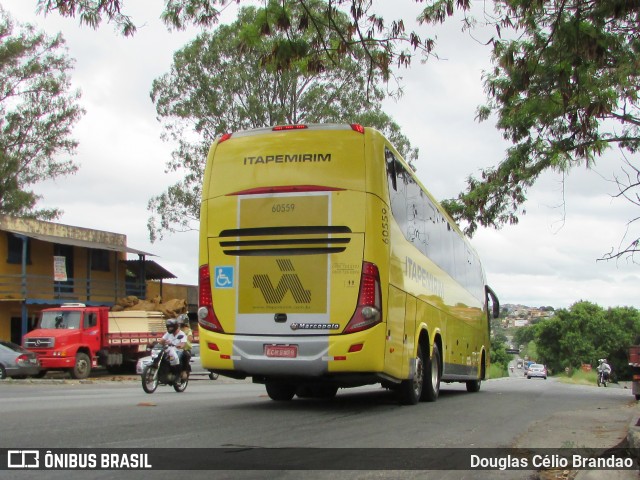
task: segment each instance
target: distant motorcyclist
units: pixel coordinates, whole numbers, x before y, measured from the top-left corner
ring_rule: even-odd
[[[180,314],[177,319],[180,329],[187,337],[187,341],[183,348],[183,353],[181,358],[182,374],[182,378],[186,379],[191,369],[190,364],[191,354],[193,338],[192,332],[189,325],[189,318],[187,314]]]
[[[173,365],[179,365],[184,353],[184,348],[187,343],[187,335],[181,331],[180,326],[176,318],[166,320],[166,325],[167,333],[165,333],[160,341],[161,345],[168,345],[171,350],[171,354],[177,359],[171,363]]]
[[[610,375],[612,370],[606,359],[599,359],[598,362],[599,364],[597,368],[598,373],[602,373],[603,375],[603,379],[605,382],[609,381]]]

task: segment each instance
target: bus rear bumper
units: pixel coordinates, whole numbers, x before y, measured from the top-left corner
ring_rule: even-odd
[[[384,327],[379,325],[368,330],[347,335],[302,335],[280,336],[233,335],[201,333],[201,358],[204,368],[211,369],[219,372],[230,371],[248,376],[311,377],[320,377],[340,373],[369,373],[382,372],[384,367],[384,357],[373,353],[384,349]]]

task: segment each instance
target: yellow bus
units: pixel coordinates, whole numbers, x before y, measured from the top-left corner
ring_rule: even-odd
[[[487,285],[479,257],[452,220],[416,178],[413,172],[381,132],[358,125],[315,124],[282,126],[228,133],[213,143],[208,156],[203,183],[199,240],[199,319],[202,367],[236,379],[251,377],[255,383],[264,383],[270,399],[287,401],[295,397],[335,397],[337,389],[378,383],[397,392],[405,404],[437,400],[441,382],[465,382],[469,392],[478,391],[489,367],[489,318],[498,314],[498,299]]]

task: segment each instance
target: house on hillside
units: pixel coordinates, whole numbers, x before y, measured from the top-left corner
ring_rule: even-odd
[[[147,296],[147,281],[177,278],[155,262],[145,258],[152,254],[127,246],[126,235],[42,221],[0,215],[0,252],[4,252],[0,257],[0,339],[9,340],[19,344],[24,334],[36,326],[38,312],[44,308],[75,302],[91,305],[112,305],[121,297],[133,295],[143,299]],[[135,255],[138,259],[128,260],[127,254]]]

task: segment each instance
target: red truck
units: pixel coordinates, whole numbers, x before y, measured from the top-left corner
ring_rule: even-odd
[[[65,304],[59,307],[42,310],[37,328],[23,336],[23,346],[36,353],[43,369],[42,375],[49,370],[65,370],[70,372],[72,377],[78,379],[87,378],[93,367],[102,366],[113,372],[119,371],[124,367],[130,366],[133,372],[138,358],[147,354],[147,345],[160,339],[165,331],[165,318],[161,312],[137,311],[110,312],[108,307],[88,307],[83,304]]]
[[[635,396],[636,400],[640,400],[640,345],[634,345],[629,347],[629,364],[632,368],[632,392]]]

